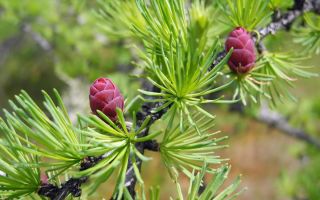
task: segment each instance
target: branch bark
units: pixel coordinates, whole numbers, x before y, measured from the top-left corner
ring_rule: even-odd
[[[296,138],[309,144],[312,145],[317,148],[320,149],[320,140],[317,139],[313,137],[309,134],[303,130],[296,128],[293,127],[289,124],[287,119],[282,115],[269,109],[267,105],[263,105],[260,110],[259,115],[255,118],[259,121],[269,126],[277,129],[283,133],[289,136]]]
[[[311,134],[301,129],[293,127],[288,121],[286,117],[279,113],[271,110],[270,109],[267,104],[262,104],[262,105],[259,110],[257,115],[253,117],[253,119],[270,127],[279,130],[281,134],[282,133],[295,138],[319,149],[320,151],[320,139],[311,136]],[[244,106],[240,103],[236,103],[229,107],[230,112],[236,112],[241,114],[244,115]]]
[[[67,181],[59,187],[55,185],[48,183],[42,183],[38,191],[39,195],[47,197],[51,200],[64,200],[70,193],[74,197],[80,197],[81,195],[82,190],[81,189],[81,185],[87,181],[89,177],[82,177],[80,178],[72,178]],[[85,170],[95,165],[107,155],[103,155],[99,157],[88,157],[82,161],[81,165],[80,166],[80,171]]]

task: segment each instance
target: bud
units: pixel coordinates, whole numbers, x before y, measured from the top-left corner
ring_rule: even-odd
[[[98,79],[94,81],[90,88],[90,96],[89,94],[90,105],[92,112],[97,115],[97,110],[103,111],[102,112],[107,116],[114,122],[117,120],[117,116],[116,109],[117,107],[123,110],[124,104],[124,99],[119,90],[116,86],[110,79],[104,78],[98,78]]]
[[[228,37],[225,44],[226,51],[229,51],[233,47],[233,51],[231,56],[228,62],[229,68],[234,72],[238,74],[244,74],[248,72],[254,67],[256,59],[255,49],[254,42],[251,36],[244,28],[238,27],[231,32]]]

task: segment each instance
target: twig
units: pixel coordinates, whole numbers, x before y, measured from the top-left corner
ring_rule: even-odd
[[[81,185],[87,181],[89,177],[82,177],[80,178],[72,178],[70,179],[59,187],[55,185],[48,183],[42,183],[42,184],[39,189],[38,192],[39,195],[48,197],[51,200],[64,200],[70,193],[74,197],[80,197],[81,195]],[[80,166],[80,171],[86,170],[87,169],[95,165],[106,156],[104,155],[97,157],[88,157],[82,161],[81,165]]]
[[[311,136],[310,134],[305,131],[301,129],[296,128],[290,125],[286,117],[279,113],[271,110],[269,108],[266,104],[262,104],[259,111],[257,115],[253,117],[256,120],[270,127],[274,128],[278,130],[282,133],[295,138],[313,146],[319,149],[320,149],[320,140]],[[237,112],[244,115],[244,108],[243,104],[239,103],[237,103],[230,106],[229,109],[232,112]]]
[[[149,129],[152,124],[157,120],[159,119],[166,113],[167,109],[161,110],[160,112],[156,113],[154,113],[150,112],[154,109],[159,107],[163,105],[163,103],[147,103],[142,106],[142,110],[141,111],[137,113],[138,125],[141,125],[142,123],[146,118],[146,117],[151,116],[151,119],[145,131],[141,135],[141,137],[148,135]],[[137,177],[135,175],[134,170],[129,170],[132,168],[132,164],[130,161],[129,163],[126,175],[126,186],[129,192],[133,198],[134,198],[136,194],[135,191],[135,186],[137,181]],[[144,154],[144,150],[147,149],[157,149],[159,148],[159,144],[155,142],[156,143],[138,143],[137,142],[136,147],[141,154]],[[138,163],[138,166],[140,172],[141,170],[142,162],[140,158],[137,157],[136,159]],[[159,90],[155,87],[153,87],[152,91],[156,91]]]
[[[261,106],[259,114],[256,118],[259,121],[271,127],[273,127],[279,130],[283,133],[292,137],[296,138],[309,144],[312,145],[317,148],[320,149],[320,141],[313,137],[311,135],[300,129],[292,127],[288,122],[286,118],[280,114],[276,112],[269,109],[267,105],[262,105],[264,106]]]
[[[260,39],[264,39],[267,35],[271,34],[275,34],[278,30],[283,29],[289,29],[292,23],[300,16],[304,13],[307,12],[312,11],[316,11],[319,9],[320,3],[318,0],[296,0],[294,6],[287,12],[279,17],[273,19],[276,21],[274,21],[265,27],[258,30],[259,35]]]
[[[27,24],[23,24],[22,27],[22,31],[30,36],[35,43],[43,50],[48,52],[52,50],[52,47],[49,41],[48,41],[38,33],[32,30],[31,26]]]
[[[9,38],[0,44],[0,65],[4,64],[6,60],[6,59],[11,52],[16,49],[20,46],[27,36],[30,36],[33,41],[43,50],[49,52],[53,49],[50,43],[43,37],[38,33],[33,31],[30,25],[23,23],[22,23],[20,27],[20,32],[15,36]]]

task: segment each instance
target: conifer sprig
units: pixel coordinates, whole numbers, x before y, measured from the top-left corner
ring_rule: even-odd
[[[184,199],[177,180],[179,172],[187,174],[191,182],[187,197],[189,199],[234,199],[237,195],[238,179],[232,184],[220,193],[216,193],[226,178],[230,167],[208,168],[207,164],[218,164],[225,160],[215,156],[213,151],[224,146],[216,144],[225,138],[214,138],[216,133],[210,133],[214,116],[201,107],[203,103],[231,103],[237,100],[227,101],[219,99],[206,99],[206,95],[222,90],[233,84],[237,84],[235,95],[243,100],[248,97],[257,102],[256,96],[266,93],[261,83],[275,80],[280,76],[282,83],[288,84],[291,79],[290,73],[299,75],[312,76],[300,70],[294,61],[285,56],[266,54],[261,58],[261,65],[247,75],[242,77],[221,73],[232,52],[217,53],[223,48],[216,38],[213,43],[210,33],[213,22],[204,1],[196,0],[187,5],[184,0],[173,1],[169,0],[125,0],[123,1],[100,1],[104,5],[100,15],[109,27],[105,29],[123,38],[133,38],[145,46],[140,51],[142,62],[138,64],[145,70],[143,74],[159,91],[141,91],[154,106],[148,107],[146,115],[137,120],[133,117],[132,123],[127,123],[121,110],[117,110],[118,122],[114,123],[104,113],[98,112],[98,116],[81,116],[77,125],[72,124],[59,95],[55,90],[56,102],[45,92],[44,110],[39,106],[24,92],[16,97],[16,102],[10,102],[14,112],[4,111],[7,119],[0,122],[0,130],[5,136],[0,143],[0,149],[4,150],[0,162],[0,169],[7,176],[0,176],[0,190],[4,190],[3,197],[24,197],[50,185],[58,191],[50,197],[69,197],[81,194],[81,185],[89,178],[93,180],[88,185],[92,193],[102,183],[108,180],[112,174],[117,173],[117,183],[115,187],[113,199],[135,198],[135,185],[137,180],[141,187],[142,193],[141,199],[146,199],[141,172],[141,163],[150,159],[143,155],[145,147],[144,143],[156,139],[161,135],[163,139],[160,145],[160,153],[170,173],[177,184],[179,198]],[[227,2],[229,6],[230,22],[237,26],[243,26],[251,30],[261,27],[270,15],[267,1],[236,0]],[[301,8],[295,8],[266,27],[259,29],[255,39],[261,38],[282,28],[286,27],[305,11],[314,11],[318,4],[315,0],[310,0]],[[165,131],[151,132],[150,126],[161,117],[165,110],[169,110],[164,121],[168,127]],[[208,185],[202,194],[197,194],[202,181],[207,172],[215,173],[216,177]],[[40,182],[40,166],[49,175],[48,184]],[[218,79],[225,76],[229,76],[227,84],[218,85]],[[159,190],[151,192],[152,199],[159,199]],[[66,183],[60,183],[59,178],[62,174],[66,176]],[[98,157],[88,167],[82,167],[94,157]],[[77,188],[63,188],[71,186],[67,183],[74,184]],[[134,179],[129,175],[134,172]],[[48,159],[46,165],[43,159]],[[18,172],[14,167],[20,167]],[[311,45],[313,50],[318,48]],[[23,177],[27,172],[29,176]],[[314,30],[319,29],[315,25]]]
[[[301,44],[304,48],[303,53],[307,54],[317,54],[317,56],[320,52],[320,17],[317,15],[310,13],[304,15],[304,19],[307,25],[307,26],[300,28],[300,27],[295,28],[295,34],[294,32],[295,37],[294,41],[297,43]]]
[[[256,70],[261,73],[267,76],[272,77],[272,79],[269,83],[265,84],[260,84],[260,88],[272,97],[271,100],[272,104],[275,105],[277,104],[277,101],[284,102],[286,98],[287,100],[290,99],[294,101],[296,100],[294,96],[290,93],[289,89],[292,88],[295,81],[300,78],[311,78],[319,76],[315,73],[312,73],[305,70],[311,67],[302,66],[301,61],[306,59],[302,57],[298,59],[296,55],[288,53],[278,53],[264,52],[259,61],[257,65],[258,65]]]
[[[226,6],[223,0],[220,4],[221,9],[225,12],[222,12],[228,20],[227,23],[229,26],[230,24],[234,27],[242,27],[250,31],[252,31],[258,27],[264,26],[270,19],[272,12],[270,11],[268,6],[270,2],[269,0],[254,0],[256,1],[248,0],[226,0],[228,7],[227,5],[228,10],[226,12],[225,10]]]
[[[175,124],[165,130],[162,142],[160,144],[160,150],[161,156],[167,168],[172,179],[175,180],[179,172],[183,172],[185,174],[191,179],[193,170],[201,171],[201,170],[205,163],[210,164],[220,164],[225,160],[214,154],[216,150],[226,147],[226,145],[218,144],[222,141],[226,139],[226,137],[215,137],[220,132],[213,132],[212,129],[214,126],[214,120],[207,117],[206,115],[196,114],[194,117],[195,121],[198,125],[199,133],[191,126],[193,125],[188,125],[188,122],[183,122],[183,131],[178,127],[182,124]],[[207,168],[207,172],[214,173],[216,169]]]
[[[197,173],[193,173],[190,179],[188,194],[185,199],[182,193],[181,188],[178,182],[176,183],[179,196],[179,199],[182,200],[186,199],[187,200],[205,200],[209,199],[216,200],[231,200],[237,198],[244,190],[244,189],[237,191],[241,181],[240,176],[235,179],[226,189],[220,189],[226,180],[230,171],[230,166],[223,166],[217,170],[213,177],[205,187],[204,191],[199,194],[200,187],[203,186],[203,180],[207,170],[206,171],[207,165],[205,164],[202,169],[202,170]]]
[[[0,198],[6,199],[10,199],[19,198],[34,194],[39,188],[41,183],[40,178],[40,168],[36,165],[39,161],[39,157],[19,150],[29,143],[28,137],[22,137],[17,134],[12,127],[7,125],[1,118],[0,121],[0,132],[5,133],[4,138],[0,138],[0,169],[1,173],[0,178]]]
[[[45,100],[43,104],[46,110],[46,112],[41,109],[24,90],[20,95],[15,95],[16,102],[12,101],[9,102],[13,110],[12,114],[8,110],[4,110],[7,126],[9,129],[3,123],[1,127],[4,134],[9,135],[17,134],[20,137],[29,139],[25,141],[26,145],[22,146],[17,143],[12,144],[16,148],[23,152],[28,153],[53,160],[55,163],[45,164],[44,162],[40,162],[42,166],[50,167],[53,170],[58,170],[62,172],[69,168],[78,164],[87,156],[83,151],[90,146],[86,145],[86,139],[82,134],[71,122],[69,118],[60,96],[56,90],[53,91],[57,100],[57,104],[55,104],[52,98],[47,93],[43,91],[43,93]],[[50,113],[48,116],[45,112]]]

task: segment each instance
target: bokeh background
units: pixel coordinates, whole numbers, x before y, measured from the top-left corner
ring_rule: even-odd
[[[38,101],[42,102],[41,89],[51,92],[54,87],[61,92],[70,112],[71,118],[76,119],[76,113],[89,113],[88,100],[88,84],[99,77],[108,77],[113,79],[119,86],[123,94],[129,99],[137,95],[137,88],[141,87],[138,79],[130,75],[136,73],[137,69],[133,67],[132,62],[137,60],[136,54],[129,49],[131,41],[111,39],[107,36],[99,19],[93,10],[100,9],[95,1],[71,0],[0,0],[0,108],[8,108],[8,101],[22,89],[26,91]],[[230,136],[228,143],[231,147],[217,152],[223,157],[230,158],[232,169],[231,179],[242,173],[242,186],[249,189],[239,198],[245,200],[280,200],[284,199],[293,200],[320,200],[320,150],[304,142],[286,135],[245,115],[229,111],[228,107],[209,107],[207,108],[217,115],[217,130],[222,130],[222,134]],[[292,126],[306,131],[307,133],[320,140],[320,82],[319,78],[304,80],[299,80],[295,82],[296,87],[291,89],[299,101],[295,102],[286,102],[278,106],[275,110],[285,116]],[[147,185],[160,185],[162,189],[162,199],[166,199],[175,192],[175,187],[156,153],[146,153],[155,159],[143,165],[143,174]],[[291,33],[280,32],[275,36],[268,37],[267,44],[268,48],[277,51],[300,50],[304,48],[293,42]],[[320,73],[320,57],[315,55],[304,61],[304,65],[313,66],[312,72]],[[101,187],[93,199],[107,198],[113,187],[111,181]],[[183,179],[183,185],[186,189],[188,185],[187,179]]]

